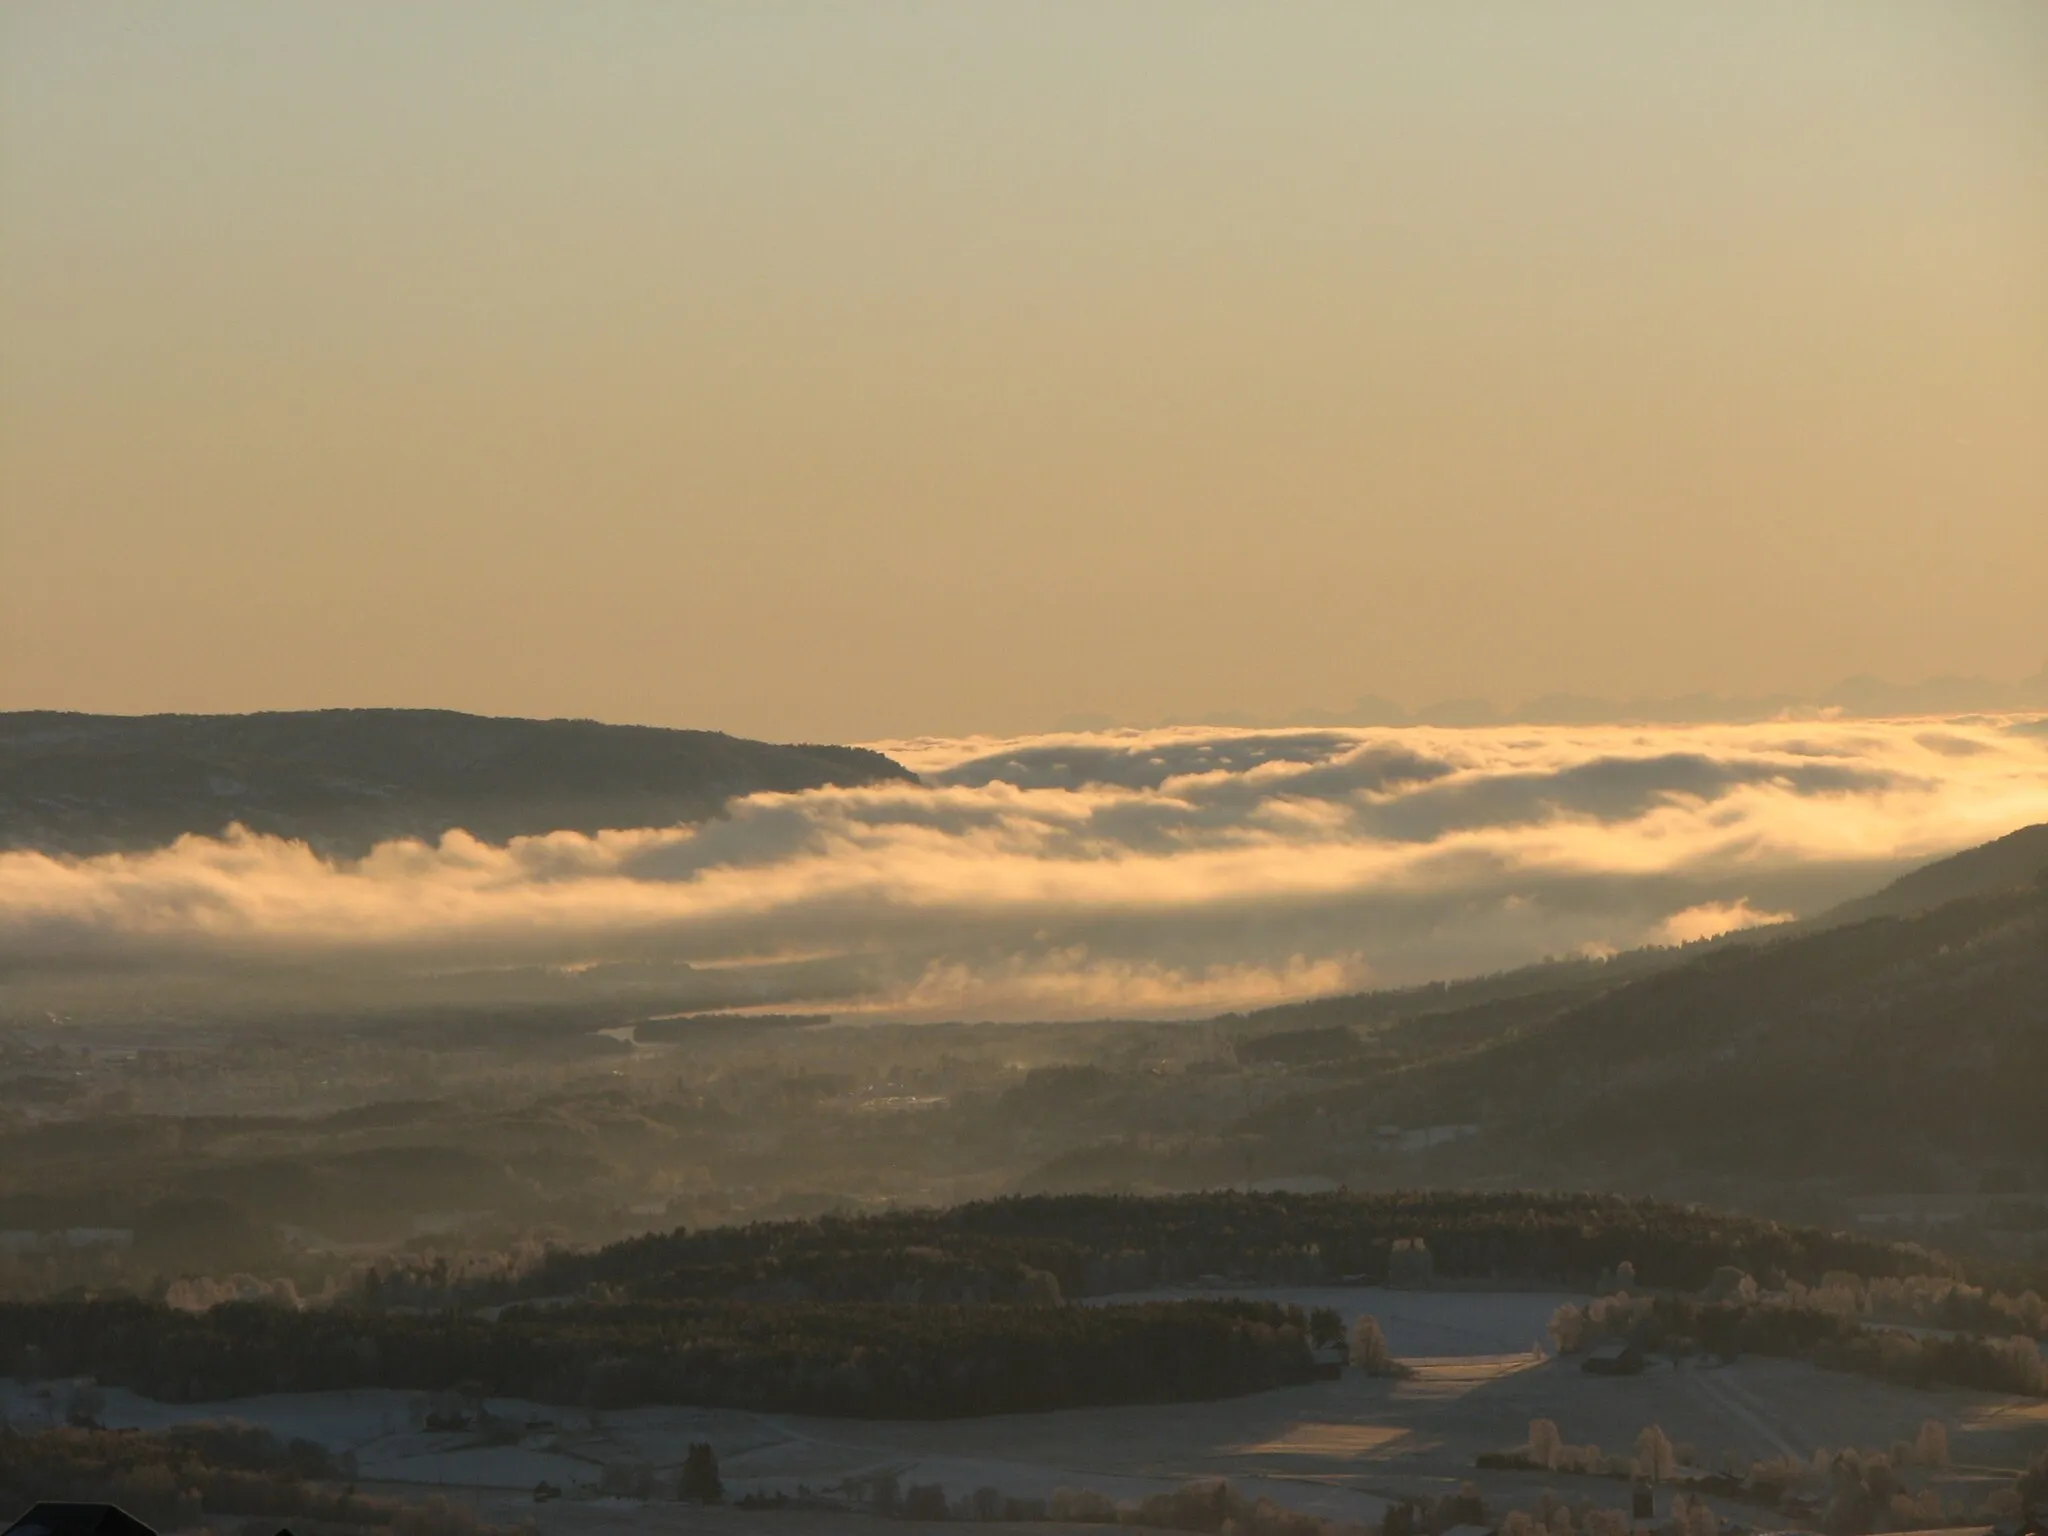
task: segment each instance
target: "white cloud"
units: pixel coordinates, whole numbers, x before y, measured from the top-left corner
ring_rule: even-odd
[[[1790,912],[1760,912],[1751,908],[1745,898],[1730,902],[1705,902],[1672,914],[1655,927],[1650,936],[1651,942],[1680,945],[1717,937],[1730,932],[1792,921],[1797,915]]]
[[[999,1017],[1186,1012],[1511,965],[1537,957],[1688,938],[1808,910],[1867,888],[1899,866],[2048,818],[2048,738],[2025,722],[1969,717],[1941,722],[1790,722],[1742,726],[1135,732],[881,744],[929,782],[751,798],[708,826],[549,835],[492,846],[465,835],[384,845],[354,863],[325,862],[303,846],[263,837],[189,838],[158,852],[70,860],[20,852],[0,854],[0,947],[41,965],[301,958],[416,967],[668,958],[700,964],[835,955],[801,969],[811,1003],[922,1016]]]

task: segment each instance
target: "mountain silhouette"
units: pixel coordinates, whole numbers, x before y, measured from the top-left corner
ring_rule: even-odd
[[[667,825],[706,820],[736,796],[911,780],[914,775],[881,753],[847,746],[768,744],[708,731],[477,716],[442,710],[334,709],[233,715],[112,716],[55,712],[0,713],[0,846],[76,854],[137,850],[166,845],[184,834],[217,835],[231,825],[306,841],[327,855],[358,856],[378,842],[402,837],[431,839],[458,827],[488,841],[559,831]]]

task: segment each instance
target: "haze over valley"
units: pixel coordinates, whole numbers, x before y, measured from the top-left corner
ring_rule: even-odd
[[[170,972],[188,987],[209,969],[245,988],[308,966],[401,992],[467,985],[479,996],[665,985],[672,998],[909,1020],[1180,1016],[1691,941],[1815,914],[1927,859],[2048,817],[2048,738],[2037,716],[1693,726],[1127,731],[778,750],[705,735],[362,712],[117,728],[117,722],[14,717],[0,741],[10,763],[0,901],[17,991],[121,988],[135,975]]]
[[[0,1536],[884,1536],[911,1521],[1030,1536],[2048,1536],[2048,9],[2034,0],[1300,0],[874,1],[12,0],[0,33]]]
[[[1618,1189],[1832,1223],[1890,1222],[1996,1261],[2041,1259],[2041,1150],[2027,1128],[2042,1059],[2042,868],[2048,865],[2048,737],[2037,717],[1778,722],[1749,726],[1121,732],[789,750],[700,733],[370,711],[130,721],[17,715],[4,732],[19,785],[8,804],[10,850],[0,854],[13,1201],[32,1285],[163,1265],[283,1265],[325,1289],[378,1253],[600,1240],[653,1227],[1072,1191],[1476,1187]],[[668,826],[605,826],[652,795],[698,814]],[[70,1253],[35,1233],[117,1230],[131,1247]],[[216,1213],[221,1257],[179,1229],[189,1202]],[[74,1135],[123,1128],[81,1163]],[[498,843],[462,829],[470,816],[497,818]]]

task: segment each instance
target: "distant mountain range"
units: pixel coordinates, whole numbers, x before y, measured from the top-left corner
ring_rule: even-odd
[[[161,846],[186,833],[217,833],[236,822],[254,831],[306,840],[325,853],[357,856],[382,839],[435,836],[459,826],[488,841],[555,831],[669,825],[706,819],[736,795],[915,780],[910,772],[879,752],[847,746],[769,744],[706,731],[486,717],[437,710],[339,709],[235,715],[110,716],[55,712],[0,713],[0,846],[80,854]]]

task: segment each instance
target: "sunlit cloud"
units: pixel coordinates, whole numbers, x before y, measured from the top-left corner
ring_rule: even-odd
[[[1230,1008],[1654,943],[1679,943],[1810,912],[1869,888],[1905,865],[2048,818],[2048,740],[2029,720],[1805,722],[1739,726],[1126,732],[880,743],[925,782],[750,797],[708,825],[528,837],[497,846],[455,831],[435,843],[389,842],[358,861],[327,861],[302,844],[237,832],[143,853],[68,859],[21,851],[0,855],[0,941],[18,964],[47,968],[295,960],[416,969],[660,960],[710,968],[789,961],[781,995],[841,1012],[934,1018],[1160,1015]]]
[[[1706,902],[1673,914],[1656,927],[1653,934],[1657,941],[1671,945],[1684,945],[1751,928],[1793,921],[1797,915],[1789,912],[1760,912],[1753,909],[1745,899],[1732,902]]]

